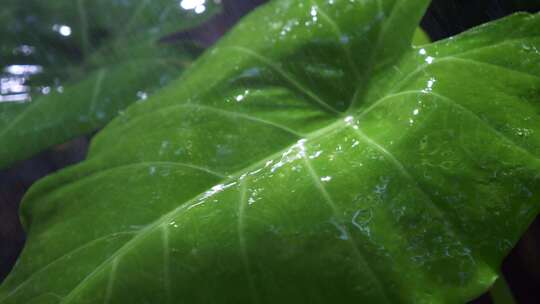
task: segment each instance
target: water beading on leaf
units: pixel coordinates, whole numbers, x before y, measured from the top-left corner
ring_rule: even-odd
[[[183,76],[155,94],[149,102],[133,105],[95,137],[87,161],[38,182],[24,198],[22,215],[28,234],[27,244],[16,267],[0,288],[1,303],[462,303],[484,292],[496,280],[499,264],[540,209],[540,15],[517,14],[436,43],[413,48],[410,41],[429,1],[390,0],[356,1],[276,0],[253,12],[194,64]]]

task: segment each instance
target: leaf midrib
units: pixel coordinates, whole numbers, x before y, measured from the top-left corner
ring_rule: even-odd
[[[173,162],[158,161],[154,162],[141,162],[114,167],[106,170],[99,171],[99,174],[89,175],[70,185],[73,186],[86,181],[92,178],[96,178],[116,170],[132,168],[143,166],[147,167],[156,166],[164,166],[162,165],[182,167],[191,169],[206,173],[215,177],[223,179],[227,177],[226,175],[212,170],[208,168],[180,162]],[[89,241],[73,249],[50,262],[34,272],[23,281],[14,289],[8,294],[4,298],[0,299],[0,303],[4,301],[16,294],[18,290],[30,283],[37,274],[41,273],[62,260],[66,257],[75,253],[93,244],[108,238],[124,234],[136,234],[141,230],[130,230],[128,231],[120,231],[104,235]]]
[[[540,80],[540,76],[504,66],[486,62],[469,58],[463,57],[458,57],[454,55],[450,55],[442,57],[434,59],[436,60],[431,64],[424,63],[404,77],[392,87],[389,91],[393,93],[401,89],[412,79],[421,72],[425,70],[426,68],[435,66],[440,63],[444,62],[453,61],[469,62],[477,65],[481,65],[488,66],[519,75],[524,77],[535,78]]]
[[[78,290],[83,288],[84,282],[91,278],[96,274],[105,269],[109,262],[121,257],[123,253],[128,252],[148,235],[165,223],[173,219],[179,212],[194,205],[190,204],[195,202],[202,197],[205,193],[203,192],[171,211],[165,214],[136,234],[132,239],[128,241],[109,258],[97,267],[95,271],[89,274],[70,294],[74,294]],[[436,209],[439,214],[443,216],[444,212],[430,199],[430,197],[414,180],[410,174],[396,158],[388,151],[372,141],[367,135],[362,132],[363,138],[367,139],[368,144],[376,147],[394,163],[404,176],[411,180],[422,193],[427,197],[432,207]],[[479,117],[475,113],[445,96],[432,92],[427,93],[433,95],[456,106],[472,115],[501,138],[511,144],[515,148],[539,160],[534,154],[518,145],[503,134],[499,132],[486,122]],[[341,129],[349,127],[341,118],[324,128],[320,129],[305,136],[305,140],[314,140],[321,137],[329,136],[331,133],[340,131]],[[269,160],[278,157],[291,148],[289,146],[256,163],[233,174],[228,178],[221,181],[222,184],[236,181],[244,172],[249,172],[262,166]],[[449,222],[452,233],[465,244],[467,243],[455,225]],[[412,91],[412,90],[386,96],[380,100],[386,100],[397,96],[415,93],[426,93],[421,91]],[[364,116],[376,107],[372,106],[359,113],[358,118]],[[69,301],[69,297],[62,302]],[[376,102],[375,104],[380,105],[381,102]],[[360,131],[354,130],[358,133]]]
[[[378,272],[375,271],[371,265],[367,260],[365,256],[360,249],[357,243],[350,236],[351,234],[348,228],[345,226],[341,228],[343,229],[347,236],[347,241],[351,246],[353,252],[357,257],[361,264],[360,266],[365,267],[368,271],[369,275],[375,282],[376,286],[379,290],[379,294],[381,294],[386,304],[387,303],[392,303],[389,299],[385,288],[386,286],[382,281],[380,277]],[[340,211],[339,207],[335,203],[331,196],[328,192],[325,186],[320,181],[320,177],[311,163],[309,157],[308,159],[304,154],[303,158],[306,167],[308,171],[314,185],[319,191],[329,207],[331,208],[333,215],[339,218]]]
[[[102,271],[115,259],[121,257],[124,253],[128,252],[133,248],[148,235],[149,235],[163,225],[169,222],[181,211],[193,205],[191,204],[205,195],[205,191],[197,195],[176,208],[168,212],[136,233],[134,237],[128,241],[117,250],[107,259],[97,266],[95,270],[89,274],[71,291],[61,303],[66,303],[75,295],[78,290],[82,290],[86,281],[90,280],[94,276]],[[250,172],[259,168],[265,164],[269,160],[279,157],[291,147],[289,146],[259,161],[252,165],[242,169],[232,174],[218,183],[225,184],[236,181],[242,175],[246,172]],[[349,126],[343,119],[338,119],[337,121],[323,128],[313,132],[304,137],[307,140],[314,140],[321,137],[327,136]],[[403,92],[401,93],[387,96],[380,100],[385,100],[397,96],[412,93],[410,92]],[[371,111],[375,107],[369,107],[360,113],[358,117],[364,116]]]
[[[59,304],[68,303],[74,297],[77,291],[84,288],[84,284],[107,267],[115,258],[121,257],[124,253],[128,252],[149,235],[160,227],[160,226],[169,222],[181,211],[194,206],[196,201],[204,197],[205,192],[203,192],[188,200],[176,208],[166,213],[136,233],[134,237],[128,241],[117,250],[107,259],[97,266],[96,269],[89,274],[79,283],[75,287]],[[240,170],[232,174],[227,178],[221,181],[220,184],[225,184],[236,181],[242,175],[246,172],[250,172],[265,165],[268,160],[276,158],[280,156],[290,148],[290,146],[275,153],[268,157],[262,159],[254,164]],[[339,120],[323,128],[311,133],[304,138],[307,140],[314,140],[321,137],[327,136],[349,126],[343,120]]]
[[[104,261],[92,272],[88,275],[63,299],[61,303],[64,303],[71,300],[77,291],[82,289],[85,282],[91,279],[96,274],[102,271],[108,266],[109,262],[121,258],[123,253],[128,252],[148,235],[165,223],[172,217],[176,216],[181,211],[189,207],[188,205],[201,197],[205,193],[201,193],[180,206],[165,214],[150,224],[145,228],[136,233],[136,236],[131,239],[114,252],[112,256]],[[333,132],[339,131],[343,127],[348,127],[338,116],[337,121],[323,128],[308,134],[305,139],[312,140],[329,135]],[[236,180],[240,174],[251,170],[249,169],[259,167],[269,159],[272,159],[280,155],[290,147],[287,147],[256,163],[235,173],[229,178],[222,181],[222,183],[225,183]],[[504,137],[504,135],[500,133],[484,121],[480,119],[481,121],[485,123],[498,134]],[[361,112],[360,116],[365,115],[368,111],[368,110]],[[389,98],[393,95],[386,95],[383,99]],[[520,146],[509,140],[511,142],[517,147],[521,148]],[[531,76],[539,77],[536,75],[530,75],[526,73],[522,73]],[[501,66],[490,64],[502,68],[506,68]],[[530,152],[522,148],[526,152],[532,155]],[[403,93],[394,94],[393,96],[401,94]],[[380,103],[376,101],[374,105]],[[475,113],[467,109],[471,113],[475,114]],[[467,59],[463,59],[469,61],[474,61]],[[442,58],[437,61],[440,62]],[[372,109],[373,107],[367,108]]]

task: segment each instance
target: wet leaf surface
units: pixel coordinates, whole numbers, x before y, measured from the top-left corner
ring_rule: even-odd
[[[461,35],[432,44],[411,48],[410,42],[428,1],[304,1],[280,0],[255,11],[194,64],[185,75],[144,102],[133,105],[94,138],[87,161],[38,182],[25,197],[22,213],[29,240],[15,269],[0,288],[0,303],[173,303],[177,301],[199,303],[342,303],[356,301],[370,303],[462,303],[483,293],[496,279],[500,263],[539,211],[540,193],[540,15],[519,14],[473,29]]]

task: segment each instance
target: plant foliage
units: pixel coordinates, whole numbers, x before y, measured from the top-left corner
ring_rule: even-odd
[[[136,0],[120,1],[98,0],[62,0],[48,1],[26,0],[7,0],[2,6],[0,18],[0,35],[2,42],[0,49],[0,64],[5,67],[0,79],[0,168],[7,167],[17,161],[25,159],[49,147],[91,132],[103,126],[130,104],[138,100],[143,100],[157,89],[177,77],[192,60],[196,52],[184,44],[166,44],[157,42],[164,35],[194,27],[218,11],[218,6],[211,1],[205,14],[197,14],[191,10],[184,10],[174,1]]]
[[[145,102],[132,105],[94,138],[87,161],[44,179],[31,188],[23,202],[22,215],[29,239],[16,267],[0,289],[0,303],[460,303],[483,293],[497,278],[499,264],[540,209],[540,15],[517,14],[432,44],[411,48],[410,41],[429,1],[391,0],[344,1],[336,0],[276,0],[253,12],[202,57],[182,76]]]

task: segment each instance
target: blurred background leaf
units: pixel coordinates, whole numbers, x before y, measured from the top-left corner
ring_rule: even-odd
[[[160,39],[166,35],[196,27],[220,10],[220,1],[114,0],[65,0],[48,2],[33,0],[8,0],[3,5],[0,15],[0,33],[2,40],[0,51],[0,64],[3,68],[0,80],[0,167],[4,168],[19,160],[27,158],[46,148],[100,128],[128,105],[138,100],[143,101],[155,90],[178,76],[189,63],[199,54],[201,49],[189,42],[181,43],[175,42],[159,43]]]

